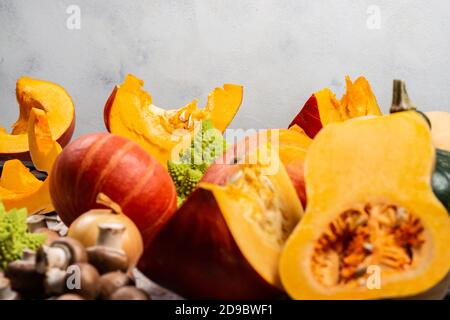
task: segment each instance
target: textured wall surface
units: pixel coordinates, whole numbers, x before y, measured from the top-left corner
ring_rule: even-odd
[[[238,83],[245,85],[244,103],[231,128],[285,127],[312,92],[327,86],[341,94],[344,89],[344,77],[347,73],[353,78],[361,74],[368,78],[383,110],[387,111],[390,103],[392,78],[406,79],[412,100],[424,110],[450,110],[450,1],[386,0],[282,0],[276,1],[218,0],[134,0],[130,1],[82,0],[0,0],[0,126],[9,127],[17,117],[18,111],[14,91],[17,78],[26,75],[53,81],[63,85],[70,93],[76,103],[77,121],[76,135],[103,130],[102,108],[113,86],[121,82],[127,73],[133,73],[145,80],[146,89],[152,93],[156,106],[179,107],[197,96],[203,104],[209,91],[225,82]],[[72,30],[67,27],[68,5],[77,5],[81,11],[81,29]],[[379,29],[370,27],[373,4],[380,11]]]

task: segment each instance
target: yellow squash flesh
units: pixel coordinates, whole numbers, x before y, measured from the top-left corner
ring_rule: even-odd
[[[446,210],[434,195],[430,184],[435,158],[435,154],[429,128],[423,118],[415,112],[409,111],[374,118],[356,119],[327,126],[316,137],[309,149],[305,166],[305,177],[307,189],[308,205],[303,218],[288,240],[282,254],[280,264],[280,273],[283,284],[290,296],[296,299],[358,299],[403,298],[419,295],[426,296],[426,292],[434,287],[441,281],[445,281],[450,268],[450,252],[447,247],[450,242],[450,219]],[[312,272],[312,258],[314,247],[331,225],[344,211],[369,204],[376,206],[381,203],[395,205],[410,213],[423,225],[423,242],[411,265],[402,270],[393,271],[382,265],[377,265],[381,270],[379,287],[372,288],[365,282],[349,284],[323,285]],[[368,248],[374,255],[385,249],[369,244]]]
[[[257,157],[250,154],[249,158],[260,159],[269,156],[263,164],[259,163],[253,165],[242,164],[238,174],[239,178],[231,178],[232,182],[225,186],[203,183],[198,186],[201,188],[212,192],[232,235],[243,255],[263,279],[272,285],[282,289],[278,271],[280,253],[288,236],[303,215],[303,209],[285,168],[277,155],[269,151],[262,155],[259,148]]]

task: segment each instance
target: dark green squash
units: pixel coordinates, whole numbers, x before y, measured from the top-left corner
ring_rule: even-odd
[[[432,185],[433,191],[438,199],[440,200],[450,214],[450,152],[442,149],[436,149],[436,160],[435,169],[432,178]],[[411,101],[407,93],[405,82],[400,80],[394,80],[393,87],[393,92],[392,105],[390,109],[390,113],[400,112],[409,110],[413,110],[422,115],[430,127],[431,129],[431,122],[425,114],[417,109]]]
[[[445,150],[440,149],[436,149],[436,161],[435,170],[432,177],[432,185],[433,191],[437,197],[444,205],[447,209],[447,211],[450,211],[450,152]]]

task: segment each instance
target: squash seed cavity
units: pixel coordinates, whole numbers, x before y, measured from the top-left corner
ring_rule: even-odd
[[[244,201],[245,207],[243,214],[245,219],[255,226],[256,230],[261,234],[263,238],[277,248],[281,249],[290,234],[296,225],[298,221],[295,217],[288,217],[286,205],[276,191],[275,184],[271,179],[271,176],[264,174],[263,170],[264,166],[260,164],[247,164],[241,165],[241,169],[231,177],[228,181],[227,189],[230,195],[235,196],[240,201]]]
[[[360,286],[366,283],[367,275],[367,268],[372,265],[378,265],[385,272],[401,272],[413,267],[417,264],[421,254],[421,249],[425,243],[424,228],[420,220],[403,207],[392,205],[378,204],[372,205],[368,204],[359,209],[350,209],[342,213],[334,220],[328,224],[327,228],[315,243],[311,259],[312,272],[317,281],[325,287],[333,287],[341,285]]]

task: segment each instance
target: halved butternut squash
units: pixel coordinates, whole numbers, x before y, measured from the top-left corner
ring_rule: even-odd
[[[16,94],[20,109],[19,118],[12,127],[12,131],[10,135],[5,129],[0,128],[0,157],[7,158],[29,159],[29,147],[27,133],[30,114],[33,108],[39,109],[45,112],[52,137],[64,146],[70,141],[74,130],[75,120],[75,114],[73,102],[65,89],[58,85],[47,81],[39,80],[26,77],[22,77],[17,81]]]
[[[284,286],[291,297],[298,299],[357,299],[404,298],[419,295],[423,297],[442,297],[448,289],[450,264],[450,219],[446,210],[432,192],[431,177],[435,159],[435,152],[427,123],[417,112],[408,111],[390,115],[365,119],[356,119],[327,126],[316,137],[309,149],[305,165],[305,178],[307,187],[308,205],[305,215],[287,242],[282,254],[280,264],[280,275]],[[440,292],[427,295],[437,285],[441,288]]]
[[[152,97],[141,88],[145,82],[129,74],[122,85],[115,87],[104,108],[104,119],[106,128],[109,132],[123,136],[135,141],[154,157],[166,168],[168,160],[172,159],[172,149],[184,141],[187,135],[190,142],[197,123],[205,119],[211,119],[215,128],[223,132],[234,117],[242,101],[243,91],[242,85],[225,84],[223,88],[216,88],[210,93],[206,107],[202,109],[197,108],[197,99],[179,109],[169,110],[162,109],[152,104]]]
[[[279,256],[285,241],[303,214],[302,207],[287,173],[277,154],[273,152],[264,153],[259,148],[254,158],[251,153],[248,157],[256,162],[241,164],[223,186],[201,182],[198,189],[194,190],[162,231],[148,246],[141,261],[139,268],[153,280],[187,298],[230,299],[246,299],[269,298],[278,296],[282,290],[278,272]]]

